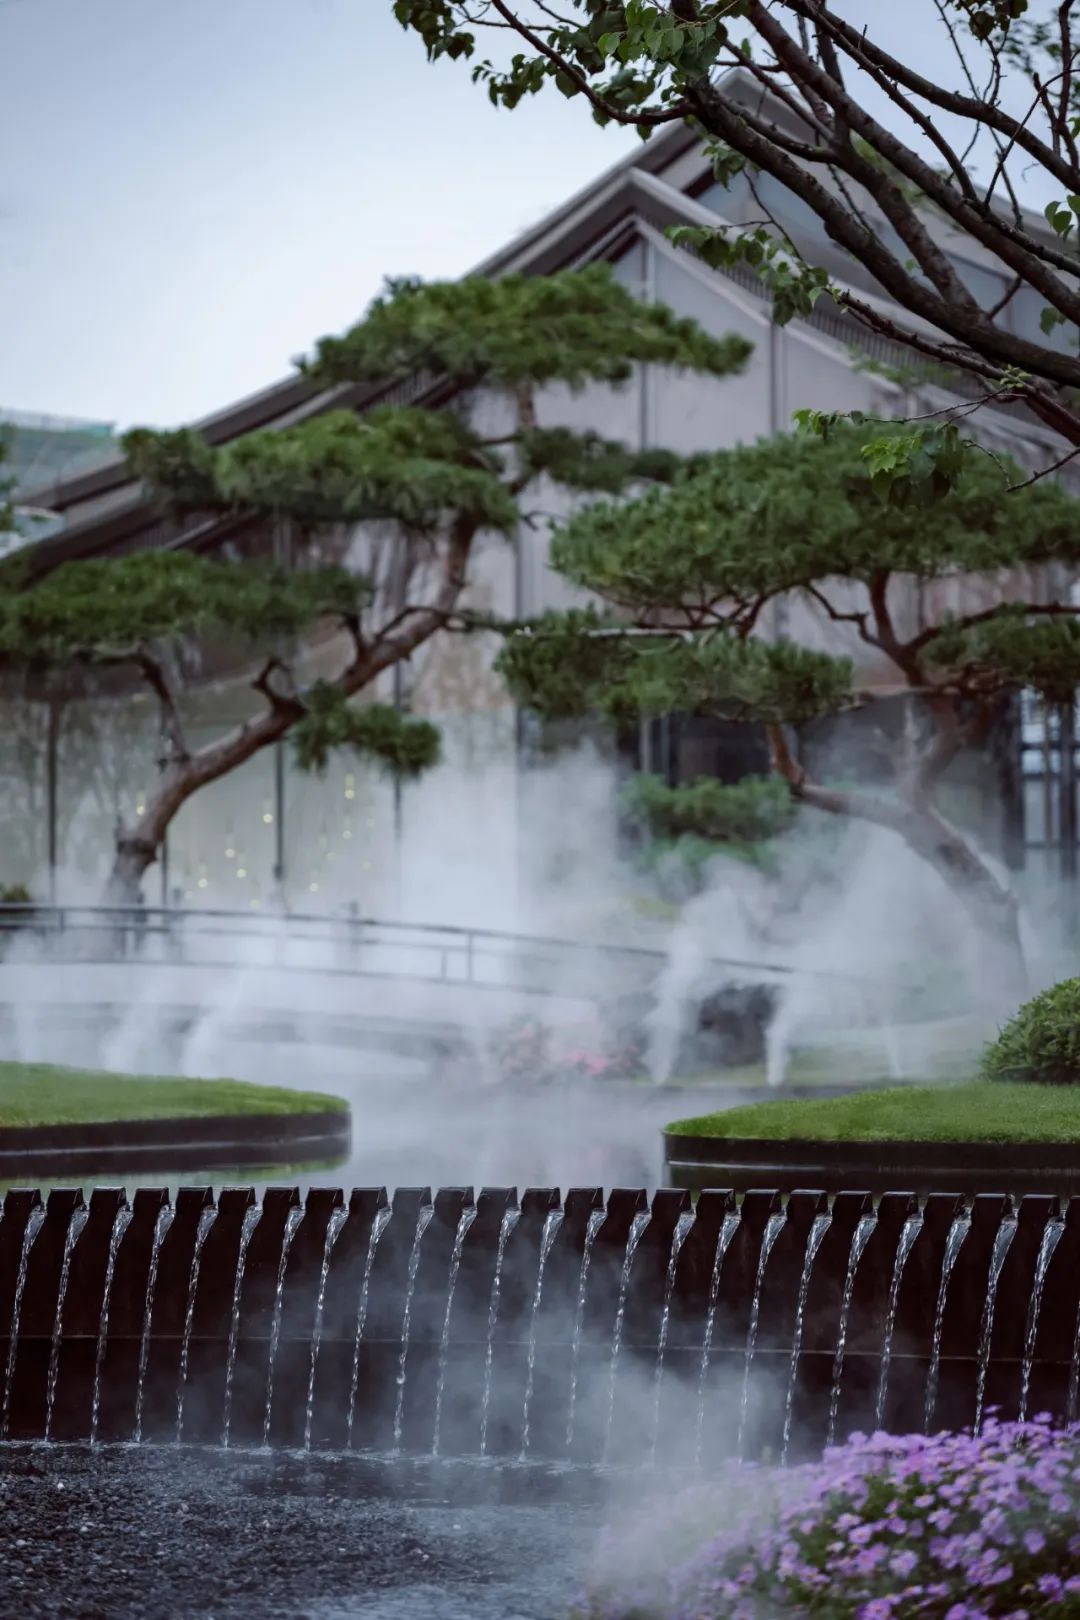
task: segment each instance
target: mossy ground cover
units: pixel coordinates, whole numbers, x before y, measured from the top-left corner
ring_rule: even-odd
[[[824,1099],[802,1100],[779,1098],[675,1122],[667,1127],[669,1132],[693,1136],[768,1140],[960,1142],[1008,1143],[1075,1142],[1080,1146],[1080,1087],[971,1081],[932,1085],[909,1085]]]
[[[127,1075],[38,1064],[0,1063],[0,1128],[245,1115],[284,1115],[317,1112],[344,1112],[347,1108],[346,1100],[330,1095],[223,1079],[199,1079]]]

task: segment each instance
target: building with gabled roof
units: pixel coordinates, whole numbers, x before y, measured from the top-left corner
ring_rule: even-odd
[[[737,331],[755,344],[745,374],[731,381],[640,369],[622,394],[550,390],[538,400],[540,419],[596,429],[610,438],[689,451],[715,449],[787,430],[800,406],[895,416],[938,408],[955,398],[940,380],[913,375],[910,349],[864,326],[828,298],[782,327],[773,322],[769,292],[749,269],[714,270],[668,238],[669,227],[756,220],[761,191],[740,175],[726,189],[716,184],[704,144],[690,128],[673,124],[477,267],[478,275],[543,274],[602,260],[641,297],[664,302],[716,334]],[[443,879],[446,867],[481,852],[491,894],[473,890],[471,923],[503,917],[529,846],[528,818],[521,794],[522,730],[474,637],[467,644],[430,643],[394,696],[443,724],[449,761],[404,797],[339,760],[322,783],[295,777],[283,759],[257,758],[234,776],[203,790],[186,806],[174,828],[163,892],[193,901],[265,904],[279,868],[292,903],[356,902],[365,910],[453,921],[462,899]],[[52,515],[57,529],[32,549],[34,567],[149,548],[270,543],[250,519],[180,520],[164,516],[118,455],[26,491],[26,502]],[[1065,720],[1031,710],[998,743],[995,792],[982,783],[983,836],[1012,854],[1066,843],[1074,863],[1076,750]],[[448,389],[420,378],[390,387],[320,387],[295,374],[193,424],[217,445],[259,428],[283,428],[331,409],[366,410],[383,403],[439,404]],[[470,600],[491,610],[528,615],[566,600],[567,586],[548,569],[545,531],[481,549]],[[637,763],[678,779],[710,772],[736,774],[757,762],[752,738],[736,744],[725,727],[675,721],[644,728]],[[830,243],[799,201],[765,178],[768,213],[840,281],[847,279],[899,329],[921,326]],[[973,419],[981,439],[1034,469],[1057,459],[1061,445],[1041,423],[1017,410],[982,405]],[[829,623],[802,601],[779,607],[766,633],[784,633],[831,650],[858,653],[861,679],[875,681],[862,647],[843,643],[845,627]],[[986,249],[934,221],[946,250],[980,301],[995,303],[1005,287]],[[109,817],[99,804],[92,812],[71,812],[71,828],[57,841],[59,867],[90,871],[96,841],[108,847]],[[129,738],[105,796],[134,804],[153,764],[153,748]],[[225,684],[194,697],[208,731],[242,717],[250,694]],[[1017,296],[1003,316],[1023,332],[1039,315]],[[950,580],[925,588],[962,594],[964,584]],[[441,831],[433,854],[425,832],[434,817]],[[60,802],[66,794],[62,739],[58,769]]]

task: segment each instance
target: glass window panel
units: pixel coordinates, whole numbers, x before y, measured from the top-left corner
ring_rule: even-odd
[[[28,702],[3,701],[0,710],[0,886],[9,887],[18,885],[33,889],[40,888],[46,875],[47,853],[46,776],[46,743],[48,716],[45,705]]]
[[[1024,835],[1026,843],[1036,844],[1045,842],[1047,837],[1046,826],[1044,784],[1039,780],[1026,780],[1023,785]]]
[[[111,867],[117,823],[130,824],[136,819],[158,774],[161,751],[160,721],[157,705],[150,697],[133,692],[123,696],[88,698],[66,704],[61,715],[58,749],[57,834],[60,895],[88,901],[98,900]],[[150,868],[142,889],[148,903],[157,904],[160,898],[159,867]]]
[[[261,910],[274,898],[274,870],[276,845],[273,748],[265,748],[219,781],[207,784],[188,800],[173,821],[169,837],[169,888],[171,899],[192,905]],[[189,739],[192,747],[202,747],[231,729],[231,722],[190,728]]]

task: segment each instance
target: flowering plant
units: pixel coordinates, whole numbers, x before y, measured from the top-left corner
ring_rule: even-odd
[[[644,1072],[644,1060],[640,1047],[629,1041],[622,1045],[573,1042],[551,1030],[534,1018],[522,1018],[494,1040],[491,1054],[500,1080],[513,1082],[549,1083],[562,1080],[635,1078]]]
[[[643,1057],[639,1047],[629,1042],[625,1047],[600,1049],[585,1047],[573,1047],[560,1056],[560,1066],[566,1075],[591,1079],[600,1078],[634,1078],[643,1072]]]
[[[498,1077],[503,1082],[545,1082],[552,1079],[551,1032],[536,1019],[526,1017],[516,1021],[493,1038],[490,1051]]]
[[[827,1451],[822,1462],[787,1471],[743,1470],[750,1492],[725,1490],[713,1519],[725,1527],[651,1586],[639,1570],[628,1576],[626,1557],[606,1559],[616,1577],[595,1576],[582,1601],[581,1614],[592,1620],[780,1620],[787,1616],[821,1617],[825,1620],[1041,1620],[1080,1617],[1080,1426],[1055,1430],[1047,1417],[1022,1425],[987,1421],[980,1436],[853,1436],[845,1446]],[[701,1499],[691,1506],[700,1530]]]

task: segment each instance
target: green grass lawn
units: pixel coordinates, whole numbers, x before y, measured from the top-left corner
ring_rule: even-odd
[[[796,1051],[789,1061],[785,1075],[785,1084],[793,1086],[821,1086],[878,1083],[888,1077],[879,1054],[838,1052],[832,1048],[818,1051]],[[760,1089],[767,1096],[772,1094],[768,1086],[766,1065],[762,1062],[674,1075],[666,1084],[676,1087],[729,1085],[737,1089]],[[650,1075],[644,1075],[643,1082],[650,1085],[656,1084]]]
[[[329,1095],[222,1079],[195,1079],[129,1075],[8,1062],[0,1063],[0,1127],[94,1123],[173,1118],[347,1111],[346,1100]]]
[[[667,1130],[684,1135],[770,1140],[869,1141],[1080,1142],[1080,1087],[970,1082],[933,1085],[911,1085],[826,1099],[800,1100],[780,1098],[672,1123]]]

